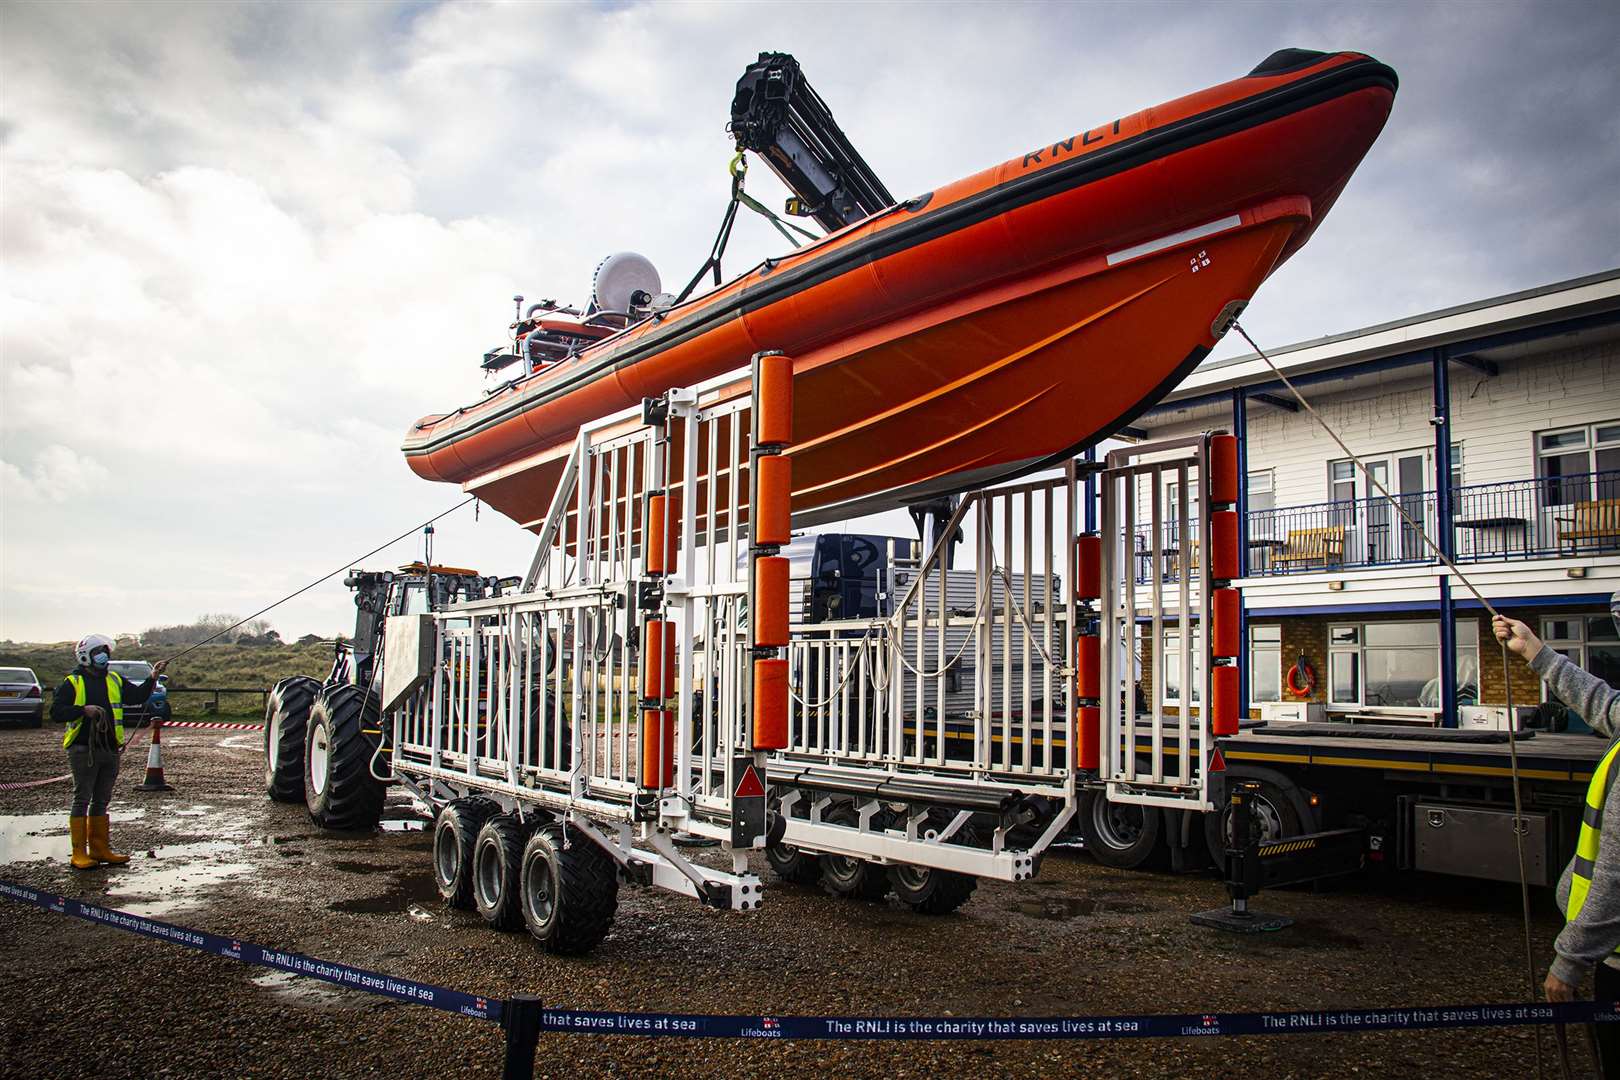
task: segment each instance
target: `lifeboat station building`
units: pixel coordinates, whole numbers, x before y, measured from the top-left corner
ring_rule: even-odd
[[[1223,428],[1237,435],[1245,487],[1239,522],[1247,566],[1242,582],[1248,660],[1244,690],[1253,718],[1500,728],[1508,722],[1501,658],[1483,604],[1413,527],[1418,524],[1492,606],[1531,625],[1549,644],[1593,672],[1620,686],[1620,641],[1607,605],[1620,584],[1620,269],[1271,350],[1272,359],[1385,488],[1386,499],[1258,357],[1252,354],[1206,362],[1125,434],[1152,441]],[[1517,722],[1553,730],[1585,731],[1584,725],[1548,696],[1525,664],[1509,664]],[[1181,690],[1169,676],[1152,687],[1150,671],[1179,672],[1179,663],[1152,664],[1142,656],[1142,691],[1177,709]],[[1145,532],[1135,538],[1137,580],[1151,580],[1153,546]],[[1160,538],[1159,560],[1198,559],[1172,536]]]

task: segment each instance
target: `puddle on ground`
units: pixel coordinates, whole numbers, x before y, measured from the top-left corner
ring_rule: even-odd
[[[0,864],[5,864],[49,860],[65,862],[72,853],[68,830],[68,815],[65,811],[40,814],[0,816]],[[112,823],[126,823],[139,820],[145,815],[145,808],[114,809],[109,813]]]
[[[188,807],[168,809],[168,813],[180,817],[202,817],[216,808],[207,804],[196,804]]]
[[[316,1007],[336,1005],[344,1001],[342,993],[333,987],[319,980],[284,971],[273,971],[251,977],[250,982],[269,991],[277,997],[292,1003]]]
[[[158,846],[145,852],[132,852],[132,860],[127,866],[107,873],[107,905],[150,917],[155,917],[196,905],[203,889],[255,871],[253,864],[226,858],[241,855],[244,845],[228,839]]]
[[[1083,898],[1045,898],[1018,902],[1010,906],[1011,910],[1029,917],[1060,921],[1082,916],[1125,914],[1136,914],[1150,910],[1149,905],[1139,903]]]
[[[379,822],[379,827],[386,832],[415,832],[424,831],[431,825],[430,821],[414,818],[406,819],[386,819]]]
[[[439,899],[437,888],[431,872],[409,874],[395,878],[385,892],[376,896],[336,901],[328,905],[331,911],[364,914],[391,914],[406,913],[419,921],[432,921],[433,915],[423,904],[428,902],[437,903]],[[376,868],[366,867],[368,872]]]

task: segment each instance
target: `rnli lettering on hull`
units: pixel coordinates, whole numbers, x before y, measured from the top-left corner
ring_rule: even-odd
[[[1027,169],[1033,164],[1039,165],[1054,161],[1067,154],[1073,153],[1077,138],[1082,147],[1088,147],[1100,142],[1107,138],[1119,135],[1121,121],[1117,119],[1111,125],[1093,129],[1025,154],[1022,160],[1022,167]]]

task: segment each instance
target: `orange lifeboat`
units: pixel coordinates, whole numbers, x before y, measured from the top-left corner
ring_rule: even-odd
[[[1240,78],[1029,150],[993,168],[890,207],[696,297],[618,329],[580,320],[578,350],[513,381],[475,404],[415,423],[402,447],[412,470],[426,479],[458,483],[526,527],[538,527],[580,426],[678,386],[691,386],[744,366],[755,351],[776,349],[794,358],[793,510],[799,526],[917,501],[939,492],[1000,481],[1083,449],[1119,430],[1170,390],[1205,356],[1269,274],[1308,240],[1380,132],[1392,106],[1398,80],[1390,68],[1362,54],[1283,50]]]

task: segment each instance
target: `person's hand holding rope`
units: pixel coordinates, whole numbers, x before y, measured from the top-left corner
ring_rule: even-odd
[[[1508,649],[1518,655],[1527,663],[1533,661],[1543,648],[1543,644],[1526,623],[1497,614],[1492,620],[1492,628],[1498,641],[1504,643]]]

